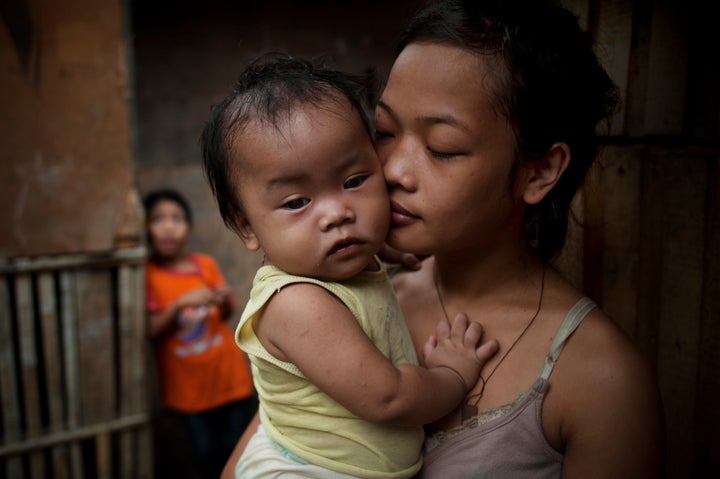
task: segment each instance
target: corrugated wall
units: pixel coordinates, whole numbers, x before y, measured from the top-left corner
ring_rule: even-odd
[[[624,108],[614,119],[602,160],[596,165],[577,208],[586,228],[576,228],[569,253],[560,263],[634,339],[656,369],[664,404],[668,434],[667,477],[707,477],[720,469],[719,412],[714,398],[720,391],[718,340],[720,336],[720,211],[718,198],[720,157],[720,100],[720,57],[713,50],[718,41],[713,38],[707,6],[692,2],[639,0],[631,2],[601,0],[590,2],[565,2],[585,17],[596,39],[598,51],[623,92]]]

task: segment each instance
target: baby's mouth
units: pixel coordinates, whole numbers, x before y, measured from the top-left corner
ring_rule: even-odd
[[[354,238],[348,238],[339,241],[335,243],[329,251],[329,255],[337,254],[339,252],[347,249],[353,246],[353,245],[357,245],[361,243],[360,241]]]

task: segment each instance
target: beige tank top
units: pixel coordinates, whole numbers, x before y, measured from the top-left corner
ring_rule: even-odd
[[[426,439],[424,465],[417,477],[427,479],[459,479],[470,478],[515,479],[528,478],[537,479],[561,477],[563,456],[548,443],[543,432],[541,416],[543,402],[550,375],[566,341],[596,304],[588,298],[581,298],[568,312],[555,337],[539,374],[532,387],[511,404],[482,413],[478,416],[467,420],[457,428],[439,433]]]

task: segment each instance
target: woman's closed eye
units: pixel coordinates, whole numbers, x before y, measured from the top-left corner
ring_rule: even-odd
[[[384,131],[378,130],[376,129],[373,133],[373,137],[375,142],[393,138],[394,136],[392,133]]]
[[[443,152],[435,150],[429,147],[427,147],[427,151],[434,157],[440,159],[450,159],[461,155],[461,153],[455,152]]]

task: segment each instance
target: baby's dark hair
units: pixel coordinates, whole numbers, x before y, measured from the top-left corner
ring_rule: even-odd
[[[558,183],[539,204],[527,206],[524,220],[528,239],[533,248],[542,258],[549,260],[561,250],[566,236],[570,204],[598,152],[599,141],[596,130],[598,123],[609,118],[616,112],[619,102],[618,90],[593,52],[591,38],[580,29],[576,17],[568,10],[551,1],[539,0],[431,0],[415,14],[402,33],[396,51],[396,56],[411,43],[445,44],[474,52],[481,58],[502,61],[488,64],[495,88],[493,101],[496,111],[510,123],[514,131],[519,160],[535,161],[540,159],[555,142],[565,142],[571,149],[571,161]]]
[[[151,191],[146,194],[143,200],[143,203],[146,215],[148,215],[154,206],[159,202],[168,200],[174,202],[179,205],[184,212],[186,220],[189,225],[192,225],[192,213],[189,204],[183,195],[176,190],[171,188],[164,188]]]
[[[236,219],[245,215],[235,185],[231,154],[231,148],[234,138],[250,123],[279,128],[281,122],[300,107],[307,105],[316,106],[328,101],[341,102],[344,97],[360,117],[371,139],[372,131],[366,110],[367,105],[366,84],[364,78],[327,67],[321,61],[296,58],[287,54],[272,52],[260,56],[245,67],[230,93],[219,103],[214,106],[201,136],[204,171],[216,200],[223,220],[228,227],[238,232]]]

